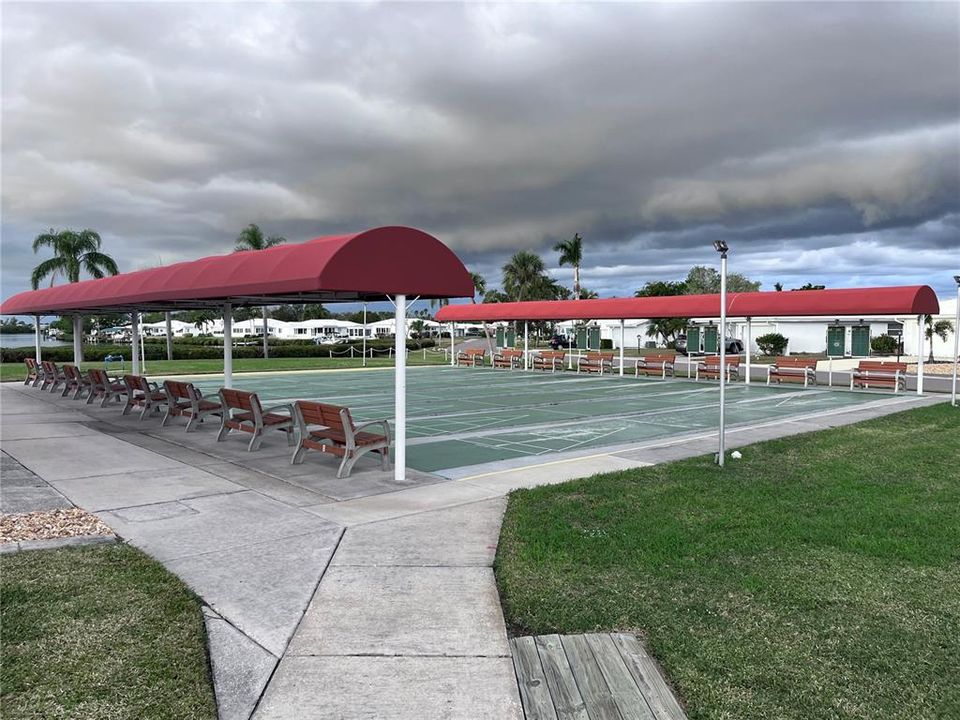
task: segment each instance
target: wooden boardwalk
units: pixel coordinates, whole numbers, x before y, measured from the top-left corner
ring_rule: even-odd
[[[510,642],[522,702],[527,720],[686,720],[686,715],[651,657],[633,634],[550,635],[514,638]]]

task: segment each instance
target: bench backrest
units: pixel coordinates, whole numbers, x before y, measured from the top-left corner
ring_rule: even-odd
[[[793,368],[798,369],[805,368],[816,369],[817,363],[817,358],[802,358],[783,356],[779,356],[773,364],[776,368]]]
[[[171,400],[183,399],[181,400],[194,400],[198,396],[198,392],[192,383],[170,380],[165,380],[164,387]]]
[[[538,356],[546,359],[561,360],[565,359],[566,351],[559,351],[545,350],[539,352]]]
[[[467,348],[461,352],[463,354],[469,356],[477,355],[482,356],[486,355],[486,350],[482,348]]]
[[[123,382],[127,389],[132,391],[137,390],[146,393],[150,392],[149,382],[146,377],[138,375],[126,374],[122,376]]]
[[[55,376],[58,374],[56,366],[54,362],[50,361],[42,361],[41,365],[45,374],[50,374],[51,376]]]
[[[652,353],[640,358],[641,361],[651,364],[674,363],[676,359],[676,352],[671,353]]]
[[[35,359],[31,357],[25,357],[24,362],[27,368],[30,373],[35,373],[37,370],[37,363]]]
[[[75,381],[79,381],[81,376],[79,369],[75,365],[71,364],[64,364],[62,368],[64,375],[68,380]]]
[[[522,357],[523,351],[519,349],[506,348],[501,351],[500,355],[503,357]]]
[[[88,371],[88,375],[91,381],[94,385],[106,387],[110,383],[110,379],[105,370],[98,368],[92,368]]]
[[[328,427],[337,432],[346,434],[347,428],[352,432],[354,425],[349,410],[344,407],[328,404],[301,400],[295,403],[300,416],[306,425],[320,425]],[[349,428],[344,427],[348,422]]]
[[[713,366],[719,367],[720,363],[720,355],[715,356],[707,356],[702,363],[708,367]],[[739,366],[741,359],[739,355],[731,356],[729,355],[725,357],[725,364],[729,366]]]
[[[607,361],[612,362],[614,356],[614,352],[588,352],[584,354],[587,361]]]
[[[227,409],[235,409],[262,414],[262,407],[258,396],[256,393],[227,388],[221,388],[219,392],[222,404]]]
[[[899,371],[902,374],[906,374],[908,364],[904,363],[885,361],[859,361],[858,370],[863,371],[873,372],[894,373]]]

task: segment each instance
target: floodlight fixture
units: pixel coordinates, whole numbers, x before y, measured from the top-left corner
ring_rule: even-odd
[[[718,240],[714,242],[714,247],[717,252],[721,253],[721,257],[725,257],[729,249],[727,243],[723,240]]]

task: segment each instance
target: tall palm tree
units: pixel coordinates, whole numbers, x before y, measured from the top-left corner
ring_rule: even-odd
[[[933,316],[928,314],[925,317],[925,337],[930,343],[930,350],[928,360],[929,363],[934,363],[933,340],[934,335],[938,336],[942,341],[946,341],[949,333],[953,331],[953,323],[948,320],[944,320],[934,321]]]
[[[535,299],[536,294],[543,289],[546,279],[544,262],[537,254],[524,250],[518,250],[503,267],[503,280],[502,284],[505,294],[513,301],[520,301]]]
[[[265,236],[258,224],[252,223],[241,231],[236,240],[235,252],[254,251],[264,250],[285,243],[286,239],[280,236]],[[265,359],[269,358],[268,341],[268,310],[266,305],[262,307],[263,328],[263,354]]]
[[[582,237],[576,232],[573,238],[561,241],[554,245],[554,250],[560,253],[559,262],[560,266],[569,265],[574,267],[574,299],[581,299],[580,288],[580,270],[582,262]]]
[[[483,299],[486,295],[487,291],[486,281],[484,277],[477,273],[471,271],[470,275],[473,282],[474,290],[474,296],[471,297],[471,303],[474,304],[478,295]],[[494,352],[493,345],[493,341],[489,326],[485,320],[483,323],[484,333],[487,341],[488,349],[492,359]]]
[[[110,275],[118,275],[118,269],[114,259],[101,251],[102,240],[98,233],[90,229],[85,229],[80,231],[68,230],[56,231],[50,228],[49,232],[40,234],[34,240],[32,246],[35,255],[41,248],[48,247],[53,250],[53,257],[43,261],[34,268],[31,275],[31,286],[35,291],[44,279],[49,277],[51,287],[58,276],[63,276],[71,283],[79,282],[81,272],[85,272],[93,278],[98,279]],[[74,337],[81,340],[75,344],[75,362],[83,361],[82,337],[82,319],[80,315],[74,315],[73,322]]]

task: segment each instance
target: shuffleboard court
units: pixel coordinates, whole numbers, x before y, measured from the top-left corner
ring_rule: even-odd
[[[506,371],[476,368],[426,367],[407,369],[408,465],[420,471],[442,473],[447,470],[522,458],[548,460],[551,454],[584,452],[716,429],[719,412],[719,388],[716,382],[695,382],[685,379],[639,379],[628,377]],[[235,375],[234,387],[258,392],[265,406],[302,399],[323,401],[348,406],[357,422],[394,417],[393,370],[389,369]],[[727,423],[732,427],[846,408],[888,397],[890,393],[854,392],[826,388],[778,387],[733,383],[727,389]],[[197,385],[206,393],[215,393],[220,385],[218,377],[197,378]]]

